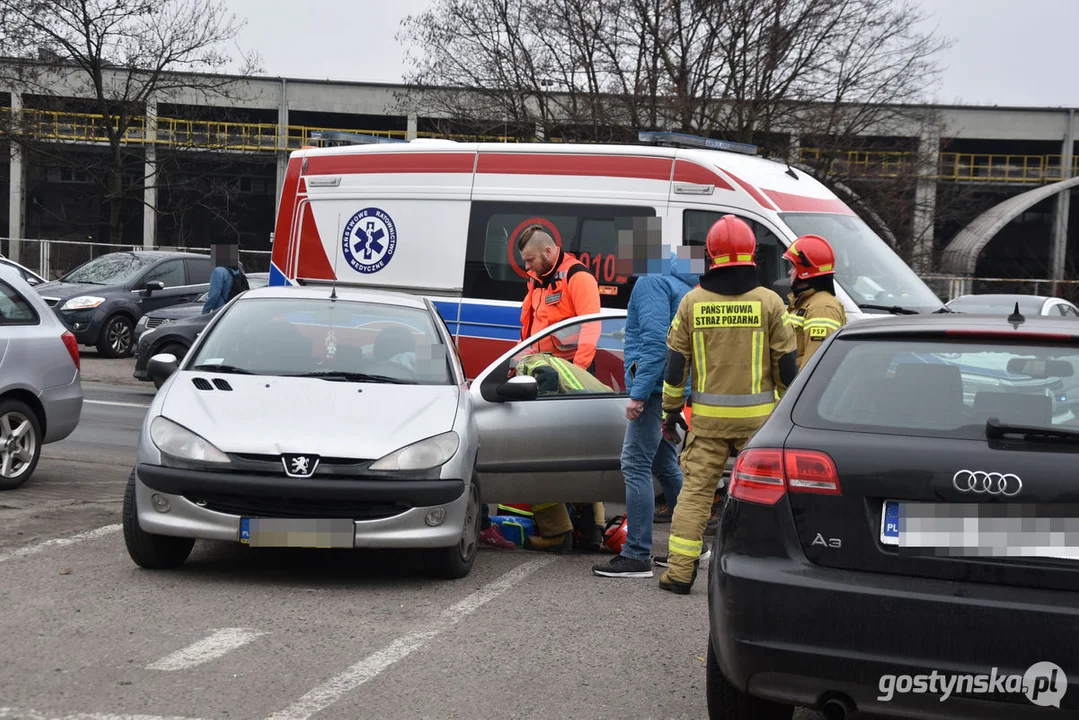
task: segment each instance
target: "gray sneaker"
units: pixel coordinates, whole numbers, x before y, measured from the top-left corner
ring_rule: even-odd
[[[591,569],[595,575],[604,577],[627,578],[653,578],[653,571],[651,565],[648,561],[635,560],[624,556],[619,555],[606,563],[594,565]]]

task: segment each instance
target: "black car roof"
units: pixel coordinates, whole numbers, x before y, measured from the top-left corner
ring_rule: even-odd
[[[1079,320],[1063,316],[1026,315],[1018,326],[1009,320],[1009,315],[998,313],[940,313],[942,314],[890,316],[873,319],[858,320],[845,325],[837,334],[845,337],[903,335],[923,333],[930,334],[942,334],[949,331],[962,331],[984,333],[1014,333],[1018,336],[1027,333],[1042,333],[1067,335],[1079,339]]]

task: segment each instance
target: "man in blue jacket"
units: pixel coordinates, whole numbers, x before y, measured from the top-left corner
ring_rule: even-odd
[[[659,482],[672,510],[681,489],[683,477],[675,445],[663,438],[662,393],[667,351],[667,332],[683,296],[700,282],[693,270],[703,271],[703,253],[698,257],[689,255],[690,248],[684,248],[662,260],[653,247],[645,252],[652,258],[646,262],[634,259],[634,270],[638,276],[630,296],[627,314],[624,357],[626,370],[626,386],[630,396],[626,411],[628,422],[621,459],[621,468],[626,483],[627,539],[620,554],[609,562],[593,566],[593,572],[598,576],[651,578],[653,574],[651,552],[655,497],[652,480],[653,474]],[[641,257],[639,248],[634,248],[635,259]]]

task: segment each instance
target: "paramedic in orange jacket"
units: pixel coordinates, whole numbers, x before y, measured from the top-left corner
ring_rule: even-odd
[[[525,229],[519,237],[518,247],[529,276],[528,290],[521,307],[522,341],[550,326],[569,318],[599,313],[601,308],[598,282],[585,265],[558,247],[550,233],[542,225],[534,224]],[[531,507],[537,535],[526,537],[524,547],[534,550],[563,551],[572,549],[574,528],[565,503],[536,504]],[[575,343],[562,342],[551,334],[537,345],[538,351],[552,354],[590,371],[600,336],[601,325],[595,321],[582,328]],[[602,502],[576,506],[583,531],[582,548],[597,550],[601,547],[604,512]]]

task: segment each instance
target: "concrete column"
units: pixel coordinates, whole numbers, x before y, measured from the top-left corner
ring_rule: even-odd
[[[9,240],[8,256],[14,260],[20,263],[20,241],[24,235],[25,213],[25,169],[23,161],[23,155],[17,141],[12,141],[10,148],[9,222],[8,234]],[[16,128],[21,121],[22,99],[19,92],[12,90],[11,98],[12,123]]]
[[[1065,278],[1068,226],[1070,210],[1070,190],[1065,190],[1057,194],[1057,199],[1052,240],[1050,264],[1051,270],[1051,277],[1055,282]],[[1066,180],[1072,177],[1073,150],[1074,144],[1074,111],[1069,109],[1062,150],[1062,180]],[[1052,293],[1057,294],[1058,286],[1054,283]]]
[[[933,272],[934,248],[934,232],[939,158],[940,138],[935,128],[926,128],[919,139],[919,156],[918,178],[916,184],[912,228],[913,243],[912,268],[918,274],[928,274]]]
[[[157,100],[152,98],[147,101],[145,116],[145,125],[144,129],[145,137],[144,196],[144,212],[143,247],[149,249],[156,246],[156,236],[158,212],[157,203],[157,165],[156,161],[157,115]]]
[[[288,116],[287,79],[281,78],[281,94],[278,111],[277,173],[275,200],[275,213],[279,208],[284,180],[286,175],[290,151],[288,141]]]
[[[410,142],[413,140],[417,139],[418,125],[418,116],[415,114],[409,114],[407,117],[407,122],[406,139]]]

